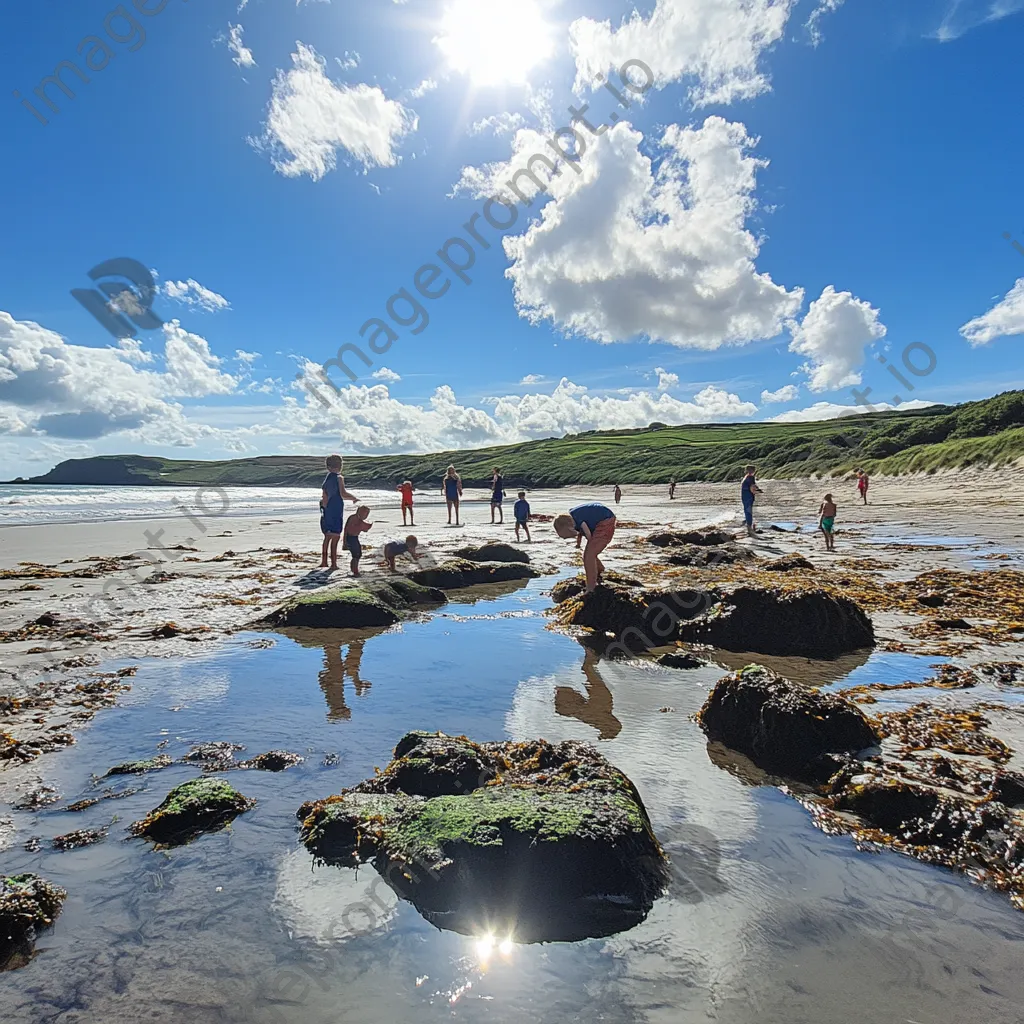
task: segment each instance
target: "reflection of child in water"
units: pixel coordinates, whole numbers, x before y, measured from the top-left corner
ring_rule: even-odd
[[[617,736],[622,729],[622,725],[613,712],[613,695],[601,677],[598,668],[600,658],[595,651],[587,649],[582,668],[585,678],[586,697],[572,687],[557,686],[555,693],[555,712],[561,716],[574,718],[591,726],[598,731],[600,739],[611,739]]]
[[[365,640],[356,640],[349,643],[346,658],[341,657],[342,644],[324,645],[324,667],[319,674],[319,683],[324,693],[328,706],[328,720],[347,720],[351,718],[351,710],[347,705],[345,698],[345,676],[347,672],[353,684],[357,696],[363,696],[369,689],[371,684],[360,677],[360,666]]]

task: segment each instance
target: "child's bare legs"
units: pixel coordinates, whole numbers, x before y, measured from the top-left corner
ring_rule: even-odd
[[[522,528],[525,532],[527,542],[531,540],[528,525],[517,522],[515,528],[515,532],[517,543],[520,539],[520,529]]]
[[[328,567],[329,536],[325,534],[322,545],[322,558],[320,567],[324,568]]]
[[[337,558],[338,546],[341,538],[341,534],[329,534],[325,540],[325,546],[329,541],[330,561],[330,568],[334,569],[338,569],[338,562]]]
[[[459,507],[460,503],[458,499],[455,499],[453,503],[454,507],[455,515],[455,524],[456,526],[460,525],[459,514]]]
[[[401,510],[403,518],[403,526],[407,525],[407,507],[404,505],[402,505]]]
[[[450,498],[447,501],[448,521],[448,525],[452,525],[452,516],[453,502]]]
[[[497,508],[499,517],[498,523],[503,525],[503,508],[500,504]]]

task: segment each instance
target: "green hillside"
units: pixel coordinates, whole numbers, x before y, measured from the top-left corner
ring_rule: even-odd
[[[761,476],[778,478],[848,472],[862,466],[872,473],[903,473],[979,464],[1002,465],[1024,455],[1024,392],[1016,391],[957,406],[934,406],[919,410],[860,414],[835,420],[801,423],[763,423],[681,426],[654,424],[639,430],[597,431],[492,448],[412,455],[346,457],[344,475],[352,485],[393,485],[407,478],[419,485],[438,483],[447,465],[454,462],[467,486],[486,486],[495,465],[501,466],[509,486],[549,487],[574,484],[667,483],[670,479],[714,481],[738,479],[746,463],[755,463]],[[66,461],[31,483],[69,484],[318,486],[324,474],[323,458],[278,456],[210,462],[175,460],[138,456],[110,456]]]

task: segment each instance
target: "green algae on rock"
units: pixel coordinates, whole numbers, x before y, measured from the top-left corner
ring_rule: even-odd
[[[697,721],[708,737],[744,754],[765,771],[811,781],[824,781],[839,768],[835,755],[850,755],[878,744],[880,735],[856,705],[842,697],[797,685],[759,665],[751,665],[718,681],[697,716]]]
[[[172,759],[167,755],[158,755],[151,758],[121,763],[110,768],[103,777],[130,774],[142,774],[162,769],[172,764]]]
[[[51,925],[59,913],[67,896],[67,891],[31,873],[12,876],[0,876],[0,971],[22,966],[31,959],[32,947],[38,931]]]
[[[417,568],[407,575],[410,580],[429,587],[437,587],[445,590],[462,588],[471,586],[535,578],[542,575],[541,571],[521,562],[475,562],[461,557],[447,560],[434,567]]]
[[[164,846],[176,846],[189,842],[203,833],[221,829],[238,815],[252,808],[256,802],[241,795],[223,779],[204,777],[186,782],[174,788],[159,806],[143,819],[132,824],[128,830],[134,835],[144,837]]]
[[[332,587],[326,587],[297,595],[289,599],[254,625],[268,627],[360,628],[389,627],[400,621],[407,612],[417,607],[443,604],[448,600],[443,591],[408,578],[397,576],[390,578],[368,578]]]
[[[411,732],[398,743],[393,761],[382,772],[340,795],[305,804],[299,810],[303,843],[321,861],[348,866],[370,861],[397,894],[411,901],[429,922],[465,934],[476,934],[481,928],[513,935],[517,941],[566,941],[613,934],[642,921],[665,885],[668,867],[638,792],[629,780],[590,746],[579,742],[475,743],[463,737]]]

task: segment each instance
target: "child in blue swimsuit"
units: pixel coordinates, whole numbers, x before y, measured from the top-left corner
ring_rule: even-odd
[[[504,495],[503,482],[503,478],[501,475],[500,468],[495,467],[492,479],[492,495],[490,504],[491,510],[491,523],[495,524],[495,511],[497,511],[499,516],[498,523],[503,524],[503,512],[502,503]]]

